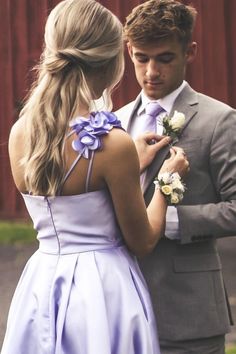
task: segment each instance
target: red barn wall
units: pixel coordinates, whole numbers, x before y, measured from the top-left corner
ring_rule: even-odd
[[[60,1],[54,0],[0,0],[0,137],[0,219],[24,218],[26,213],[21,197],[14,186],[10,170],[7,148],[7,142],[10,129],[15,121],[32,78],[31,68],[36,64],[41,52],[45,20],[49,10]],[[189,66],[187,73],[187,78],[193,88],[227,103],[235,107],[236,103],[236,47],[235,43],[236,23],[236,0],[182,0],[187,4],[191,2],[197,9],[198,15],[194,38],[198,43],[198,54],[194,63]],[[114,109],[126,103],[137,95],[139,89],[134,76],[132,65],[127,57],[125,74],[121,84],[114,96]],[[100,2],[112,11],[123,21],[132,8],[144,1],[132,0],[127,1],[117,0],[101,0]]]

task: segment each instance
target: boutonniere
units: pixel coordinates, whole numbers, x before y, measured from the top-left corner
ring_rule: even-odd
[[[171,137],[173,141],[173,142],[177,140],[178,140],[179,135],[182,128],[184,124],[185,120],[185,115],[181,112],[179,112],[175,110],[173,116],[169,117],[171,116],[166,115],[163,119],[163,134]]]

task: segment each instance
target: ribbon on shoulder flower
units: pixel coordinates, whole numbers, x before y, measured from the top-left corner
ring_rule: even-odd
[[[174,173],[164,172],[166,173],[161,173],[154,179],[155,188],[159,189],[165,197],[167,201],[168,205],[175,205],[182,201],[185,190],[185,186],[181,179],[180,175],[178,173]]]
[[[178,139],[180,132],[184,124],[185,120],[185,115],[182,113],[175,110],[173,116],[166,115],[163,119],[163,123],[162,121],[163,127],[163,134],[171,137],[174,142],[177,138]]]
[[[90,156],[90,152],[102,148],[101,136],[108,134],[110,130],[114,127],[121,127],[121,123],[118,119],[114,113],[110,112],[100,111],[102,112],[92,112],[88,118],[81,117],[77,117],[70,122],[70,126],[75,133],[76,133],[77,137],[72,143],[72,148],[84,156],[87,160]]]

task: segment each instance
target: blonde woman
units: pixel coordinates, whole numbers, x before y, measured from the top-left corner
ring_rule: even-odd
[[[121,128],[116,116],[109,111],[91,112],[91,103],[102,95],[109,107],[111,91],[123,75],[123,45],[121,23],[110,11],[94,0],[66,0],[59,3],[50,13],[45,30],[45,47],[38,70],[38,78],[21,113],[10,134],[9,149],[12,171],[16,186],[21,193],[38,234],[39,249],[29,260],[22,275],[12,300],[2,354],[158,354],[159,350],[154,318],[147,288],[137,264],[135,256],[144,255],[152,249],[161,237],[164,225],[167,201],[158,188],[146,212],[139,181],[140,171],[169,140],[165,138],[152,145],[145,143],[156,136],[151,134],[138,141],[137,147],[142,153],[141,167],[135,146],[130,137]],[[188,163],[181,152],[172,150],[170,159],[164,164],[162,171],[177,171],[181,174],[185,173]]]

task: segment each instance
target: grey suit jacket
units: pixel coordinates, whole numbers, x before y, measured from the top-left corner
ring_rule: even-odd
[[[177,208],[181,239],[180,241],[172,241],[165,238],[161,239],[152,253],[140,262],[141,267],[150,290],[157,321],[160,339],[181,340],[201,338],[223,334],[229,332],[232,319],[224,286],[221,269],[221,263],[216,244],[217,238],[236,235],[236,111],[227,105],[195,91],[187,84],[176,100],[172,109],[185,113],[186,120],[179,140],[176,145],[183,147],[188,157],[190,164],[190,171],[185,180],[187,188],[183,201]],[[168,149],[164,148],[157,156],[148,170],[145,191],[145,196],[148,204],[152,194],[152,182],[168,153]],[[128,133],[140,102],[140,95],[136,100],[123,107],[116,113]]]

